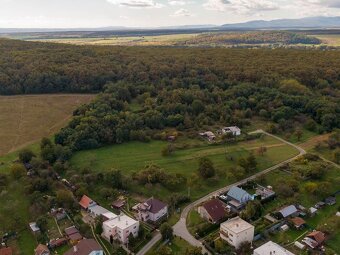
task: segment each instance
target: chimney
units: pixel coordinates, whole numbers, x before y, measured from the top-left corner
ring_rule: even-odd
[[[118,221],[120,221],[120,213],[118,216]]]
[[[78,250],[76,245],[72,247],[74,248],[73,249],[73,250],[75,254]]]
[[[126,221],[126,225],[128,225],[128,221]]]

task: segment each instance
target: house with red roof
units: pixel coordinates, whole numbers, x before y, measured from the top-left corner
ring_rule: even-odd
[[[139,220],[147,222],[147,221],[156,222],[163,218],[163,217],[167,217],[168,213],[168,205],[161,201],[152,197],[152,198],[149,199],[142,203],[140,203],[132,208],[138,212],[138,218]]]
[[[42,244],[39,244],[35,250],[33,251],[35,251],[35,255],[50,255],[50,252],[47,246]]]
[[[308,246],[313,249],[315,249],[319,247],[324,243],[325,239],[325,235],[324,233],[320,231],[315,231],[314,229],[314,231],[308,234],[302,241],[304,243]]]
[[[203,218],[214,224],[221,222],[224,218],[226,214],[226,204],[221,201],[222,200],[217,199],[213,199],[204,203],[200,206],[198,208],[198,212],[202,218]]]
[[[0,248],[0,255],[12,255],[13,253],[12,248],[8,247],[2,247],[4,248]]]
[[[73,226],[66,228],[64,231],[67,237],[71,244],[75,244],[79,242],[79,241],[83,239],[83,236],[79,233],[78,229],[74,226]]]
[[[97,203],[87,196],[85,195],[84,194],[79,202],[79,205],[83,208],[81,209],[87,210],[91,207],[96,206],[97,204]]]

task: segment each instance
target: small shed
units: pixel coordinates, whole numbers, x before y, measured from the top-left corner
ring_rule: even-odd
[[[36,222],[33,222],[29,223],[30,230],[35,234],[40,233],[40,229],[37,225]]]
[[[316,208],[312,207],[310,207],[309,210],[311,216],[315,216],[318,210]]]
[[[280,210],[279,212],[283,218],[286,218],[292,216],[296,216],[297,212],[298,214],[298,210],[294,205],[290,205]]]
[[[283,231],[287,231],[289,228],[290,227],[286,224],[282,226],[279,228]]]
[[[294,243],[294,247],[295,246],[300,249],[303,250],[305,247],[305,245],[297,241]]]

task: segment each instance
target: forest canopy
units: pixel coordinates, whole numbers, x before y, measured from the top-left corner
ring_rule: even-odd
[[[73,46],[69,45],[15,41],[2,39],[0,43],[0,94],[50,93],[61,92],[101,92],[95,101],[77,109],[71,122],[56,135],[55,139],[58,144],[69,146],[74,150],[93,148],[107,144],[120,143],[132,140],[146,141],[155,136],[158,130],[168,127],[184,130],[197,130],[206,125],[223,124],[230,123],[241,127],[250,123],[252,117],[257,116],[273,122],[282,128],[290,128],[293,118],[302,118],[312,128],[320,132],[329,131],[340,126],[339,88],[340,84],[340,51],[301,50],[285,49],[225,49],[146,47]]]

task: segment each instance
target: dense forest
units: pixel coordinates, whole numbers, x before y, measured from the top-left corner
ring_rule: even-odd
[[[250,32],[218,33],[209,33],[200,35],[193,39],[187,40],[186,43],[188,45],[209,45],[214,44],[218,45],[229,44],[283,44],[287,45],[292,44],[321,44],[321,40],[317,38],[311,36],[307,36],[303,34],[285,31],[254,31]]]
[[[329,131],[340,126],[340,109],[339,98],[340,76],[340,52],[336,51],[269,49],[246,50],[242,49],[201,49],[153,47],[110,47],[80,46],[0,40],[0,94],[50,93],[55,92],[101,92],[95,101],[76,110],[72,122],[56,135],[56,143],[69,146],[74,150],[78,150],[133,140],[146,141],[157,136],[157,131],[167,127],[175,128],[179,130],[198,130],[205,126],[217,124],[235,124],[241,127],[250,123],[252,117],[257,116],[277,123],[272,128],[287,129],[292,128],[296,120],[305,124],[308,129],[320,132]]]

